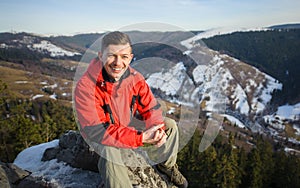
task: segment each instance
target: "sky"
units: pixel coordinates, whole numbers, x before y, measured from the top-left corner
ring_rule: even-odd
[[[80,33],[101,32],[116,30],[128,29],[143,30],[140,24],[147,24],[146,30],[177,30],[174,28],[180,28],[180,30],[205,30],[223,27],[239,27],[248,28],[265,27],[279,24],[296,23],[300,23],[300,0],[262,0],[258,1],[248,0],[0,0],[0,32],[22,31],[45,35],[71,35]],[[158,26],[152,23],[161,23],[167,27]]]

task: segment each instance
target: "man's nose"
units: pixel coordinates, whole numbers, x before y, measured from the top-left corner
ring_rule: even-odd
[[[114,63],[115,65],[119,65],[122,64],[122,58],[120,56],[116,56],[115,59]]]

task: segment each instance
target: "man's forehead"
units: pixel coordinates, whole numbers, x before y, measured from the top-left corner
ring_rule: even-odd
[[[106,51],[110,53],[131,53],[131,47],[129,43],[128,43],[124,45],[123,44],[117,45],[111,44],[107,46]]]

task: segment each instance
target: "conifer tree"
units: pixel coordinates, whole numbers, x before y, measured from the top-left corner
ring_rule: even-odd
[[[259,137],[256,145],[258,150],[259,150],[260,156],[260,158],[262,162],[262,170],[261,174],[263,182],[263,186],[266,187],[270,187],[270,184],[274,170],[273,150],[273,146],[265,139],[264,139],[261,137]]]
[[[45,141],[43,142],[48,142],[56,138],[57,134],[56,136],[57,130],[57,124],[51,119],[49,115],[45,114],[43,118],[44,120],[42,124],[41,125],[41,131],[42,139]]]
[[[211,145],[211,146],[206,149],[205,151],[200,154],[198,158],[199,162],[199,166],[198,173],[200,181],[200,184],[204,187],[214,187],[215,183],[216,175],[215,173],[216,169],[216,165],[218,162],[217,156],[217,152],[214,146]]]
[[[222,187],[228,187],[232,188],[237,187],[240,185],[241,181],[240,170],[239,171],[238,161],[238,157],[237,153],[238,151],[234,143],[234,136],[231,132],[229,135],[229,148],[226,148],[222,154],[221,161],[217,168],[216,175],[218,177],[219,185]]]
[[[249,159],[248,163],[249,167],[248,175],[249,187],[254,187],[258,188],[263,187],[263,185],[262,174],[261,176],[263,166],[259,152],[257,149],[253,149],[249,155]]]
[[[17,143],[18,141],[20,145],[18,149],[21,151],[22,149],[30,147],[30,146],[38,144],[42,142],[41,136],[40,133],[40,129],[39,125],[32,122],[28,117],[24,116],[24,114],[20,114],[22,115],[17,115],[14,119],[14,126],[18,127],[17,128],[16,133],[16,137]]]

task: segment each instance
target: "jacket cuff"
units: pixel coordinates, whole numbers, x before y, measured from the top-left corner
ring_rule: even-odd
[[[143,137],[143,132],[141,131],[137,131],[136,139],[137,145],[138,146],[143,146],[144,145],[142,141]]]

